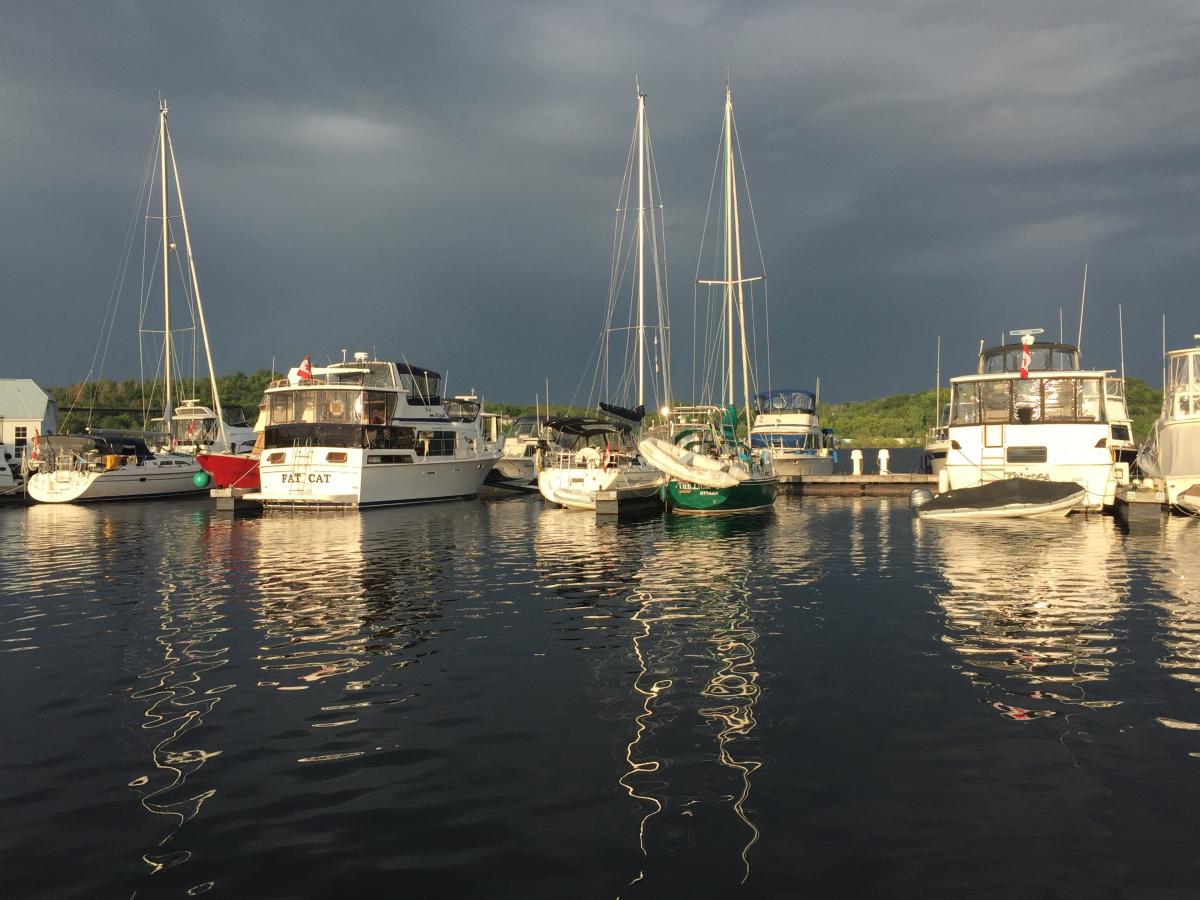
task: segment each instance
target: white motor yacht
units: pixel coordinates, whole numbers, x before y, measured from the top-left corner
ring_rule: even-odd
[[[1190,512],[1200,512],[1200,347],[1168,352],[1166,362],[1166,380],[1161,414],[1136,459],[1143,474],[1153,479],[1157,491],[1163,492],[1166,502]]]
[[[976,374],[951,378],[950,418],[946,431],[949,445],[940,485],[943,490],[972,487],[1005,478],[1019,477],[1078,483],[1088,491],[1081,509],[1097,509],[1114,504],[1116,485],[1128,481],[1128,464],[1122,458],[1132,446],[1131,428],[1124,400],[1123,382],[1109,370],[1081,370],[1078,349],[1068,344],[1035,341],[1038,329],[1010,332],[1022,341],[981,350]]]
[[[767,449],[771,457],[775,473],[780,476],[801,475],[832,475],[835,458],[835,441],[831,430],[821,428],[818,416],[816,395],[810,391],[778,389],[758,394],[754,399],[755,415],[749,437],[751,449]]]
[[[440,374],[418,366],[374,359],[360,352],[351,360],[323,367],[307,366],[292,369],[288,377],[272,384],[266,391],[266,423],[259,467],[260,489],[245,496],[269,507],[365,507],[474,498],[501,453],[494,443],[487,440],[480,423],[480,403],[474,398],[455,398],[446,405],[440,395]]]
[[[193,455],[214,450],[223,452],[240,453],[252,450],[256,437],[254,429],[247,423],[241,409],[223,410],[223,422],[219,421],[217,412],[195,399],[182,400],[183,405],[175,407],[173,417],[169,424],[162,418],[151,419],[152,425],[160,430],[167,438],[162,449]]]

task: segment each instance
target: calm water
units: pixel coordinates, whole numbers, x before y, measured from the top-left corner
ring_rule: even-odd
[[[334,896],[359,889],[416,897],[1108,897],[1200,897],[1200,566],[1200,520],[1125,534],[1108,518],[983,527],[913,523],[903,501],[783,498],[769,518],[596,523],[591,515],[548,509],[535,499],[453,504],[334,517],[223,518],[202,502],[0,509],[0,897]]]

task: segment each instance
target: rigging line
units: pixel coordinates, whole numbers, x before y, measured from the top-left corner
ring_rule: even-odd
[[[155,158],[153,141],[144,168],[139,191],[134,200],[118,266],[105,310],[105,316],[99,333],[90,368],[68,412],[68,419],[74,411],[85,388],[95,372],[97,380],[102,376],[123,290],[134,238],[136,234],[136,224],[142,196],[147,193],[147,185]],[[86,426],[91,425],[95,403],[94,394]],[[97,359],[99,355],[99,370],[97,373]]]
[[[749,181],[740,144],[740,136],[736,125],[736,121],[731,112],[731,118],[733,122],[733,134],[737,147],[737,161],[741,170],[744,192],[749,210],[757,249],[760,260],[760,271],[763,275],[763,301],[767,332],[765,337],[768,374],[768,390],[772,384],[770,354],[769,311],[769,290],[766,280],[766,267]]]
[[[651,139],[647,130],[646,142],[651,174],[650,188],[652,213],[649,217],[657,304],[657,316],[660,345],[659,356],[661,360],[661,383],[663,390],[662,404],[672,404],[671,392],[669,326],[670,321],[667,252],[665,229],[665,213]],[[657,394],[660,379],[655,379],[655,390]],[[660,247],[659,228],[662,228],[662,242]]]
[[[700,287],[699,283],[709,222],[711,215],[716,182],[721,160],[721,145],[724,137],[722,128],[722,133],[718,139],[718,152],[715,160],[703,227],[693,287],[692,383],[692,404],[696,406],[696,383],[698,324],[697,310]],[[706,335],[710,324],[706,313]],[[711,306],[711,287],[708,291],[709,302]],[[707,371],[704,375],[707,384]]]

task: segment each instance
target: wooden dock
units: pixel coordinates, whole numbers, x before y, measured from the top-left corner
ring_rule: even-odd
[[[927,487],[937,491],[937,476],[912,473],[896,473],[892,474],[868,474],[802,475],[780,476],[781,487],[788,492],[812,495],[839,496],[905,496],[914,488]]]

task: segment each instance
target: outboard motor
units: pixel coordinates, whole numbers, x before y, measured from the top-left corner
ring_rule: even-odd
[[[915,512],[933,499],[934,494],[929,488],[923,487],[913,489],[910,493],[908,501],[910,510]]]

